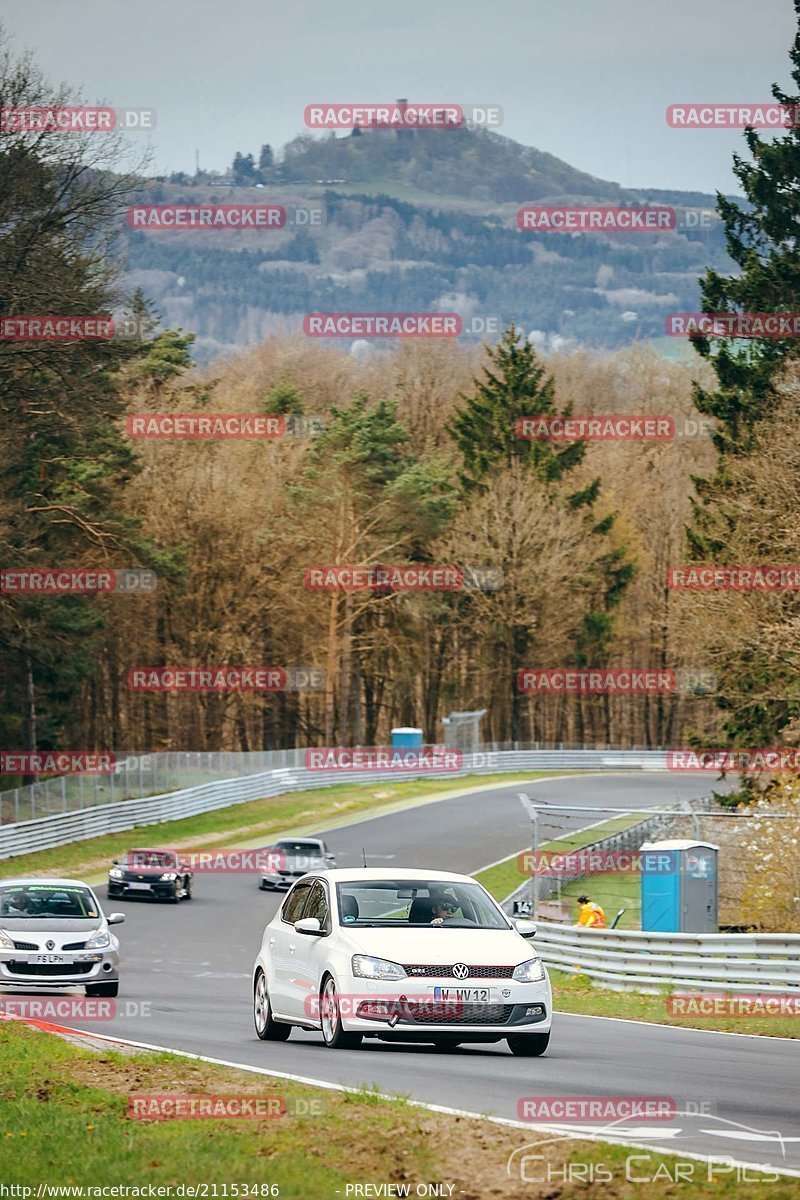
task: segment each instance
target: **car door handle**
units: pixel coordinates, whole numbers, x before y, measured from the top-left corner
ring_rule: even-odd
[[[290,954],[294,954],[294,953],[296,949],[296,944],[294,943],[290,943],[289,946],[289,950]]]
[[[275,943],[275,939],[276,938],[273,937],[269,938],[268,944],[270,948],[274,947]]]

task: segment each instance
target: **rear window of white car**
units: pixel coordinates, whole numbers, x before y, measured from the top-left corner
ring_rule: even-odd
[[[435,917],[442,916],[442,923],[449,928],[478,928],[509,929],[509,923],[479,885],[430,880],[361,880],[337,883],[337,898],[340,924],[349,927],[379,926],[416,928],[430,926]]]

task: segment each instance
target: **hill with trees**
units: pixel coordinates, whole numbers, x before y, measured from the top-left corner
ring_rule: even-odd
[[[731,267],[713,197],[694,193],[625,189],[577,170],[555,157],[486,130],[460,129],[414,132],[374,130],[355,136],[301,136],[276,155],[267,143],[258,154],[236,151],[231,171],[222,177],[203,173],[144,181],[141,199],[151,203],[284,203],[323,210],[324,223],[262,232],[131,232],[128,239],[129,280],[153,297],[166,322],[196,331],[195,356],[200,363],[258,342],[270,333],[298,331],[308,311],[447,311],[496,317],[501,327],[513,322],[542,348],[588,347],[616,348],[640,339],[660,339],[670,355],[686,348],[663,338],[665,316],[671,311],[695,311],[699,306],[698,278],[709,266],[721,271]],[[518,229],[517,210],[525,201],[543,204],[672,205],[678,213],[678,229],[658,233],[566,234]]]

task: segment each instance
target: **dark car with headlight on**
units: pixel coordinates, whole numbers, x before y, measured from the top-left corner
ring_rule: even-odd
[[[193,872],[189,864],[183,861],[175,851],[160,849],[134,849],[128,851],[121,859],[115,860],[109,871],[107,893],[109,899],[141,895],[176,903],[182,899],[191,899],[193,890]]]

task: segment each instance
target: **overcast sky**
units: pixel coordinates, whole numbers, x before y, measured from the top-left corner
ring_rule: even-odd
[[[409,100],[501,105],[504,111],[503,134],[561,157],[575,167],[628,186],[737,191],[730,167],[732,150],[743,147],[742,133],[730,130],[680,130],[667,127],[664,110],[671,102],[767,101],[773,80],[790,87],[788,51],[796,28],[792,0],[637,0],[401,0],[290,0],[279,4],[272,0],[0,0],[0,18],[18,48],[29,47],[49,78],[81,88],[85,102],[156,108],[159,124],[152,137],[155,173],[194,169],[196,149],[204,168],[225,169],[236,150],[256,153],[265,141],[277,148],[302,131],[304,106],[313,102]]]

